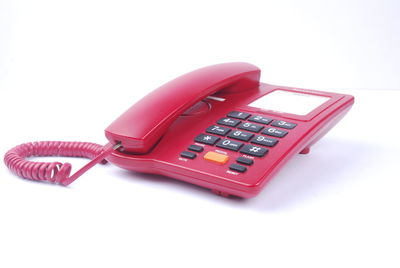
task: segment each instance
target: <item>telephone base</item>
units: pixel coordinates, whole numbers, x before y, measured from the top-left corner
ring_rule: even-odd
[[[211,189],[213,193],[225,197],[233,197],[250,198],[256,196],[281,167],[295,154],[308,154],[311,147],[331,129],[346,113],[355,101],[353,96],[341,94],[272,85],[259,82],[260,71],[256,66],[244,63],[229,63],[201,69],[180,77],[160,87],[132,106],[106,129],[106,135],[112,144],[120,142],[124,150],[114,151],[106,160],[122,168],[138,172],[159,174]]]

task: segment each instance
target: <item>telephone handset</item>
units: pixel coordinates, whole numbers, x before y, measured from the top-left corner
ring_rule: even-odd
[[[5,163],[12,171],[25,178],[55,182],[68,185],[90,168],[105,159],[122,168],[135,171],[164,175],[211,189],[214,193],[224,196],[232,195],[246,198],[256,196],[278,170],[296,153],[306,154],[310,151],[310,147],[324,135],[344,116],[354,103],[354,97],[349,95],[271,85],[259,82],[260,70],[255,66],[248,63],[224,63],[203,68],[184,75],[160,87],[136,103],[112,123],[104,132],[109,142],[105,147],[91,143],[45,142],[23,144],[12,149],[5,155]],[[25,157],[45,155],[77,156],[90,158],[93,160],[70,177],[71,165],[67,163],[45,163],[26,161]]]
[[[138,154],[148,152],[167,130],[171,123],[187,109],[208,96],[222,90],[226,93],[254,89],[259,85],[260,70],[256,66],[246,63],[225,63],[199,69],[175,79],[155,90],[136,103],[116,120],[105,130],[106,136],[110,142],[115,143],[120,142],[125,151]]]

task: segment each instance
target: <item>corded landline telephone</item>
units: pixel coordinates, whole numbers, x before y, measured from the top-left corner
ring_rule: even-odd
[[[109,142],[105,147],[93,143],[71,142],[41,142],[22,144],[10,150],[5,156],[5,163],[12,171],[25,178],[36,180],[43,180],[68,185],[90,168],[104,159],[122,168],[146,173],[160,174],[212,189],[214,193],[224,196],[232,195],[247,198],[257,195],[263,187],[291,156],[297,153],[306,154],[311,146],[332,128],[346,113],[354,102],[353,96],[326,92],[270,85],[259,82],[260,71],[256,66],[246,63],[224,63],[203,68],[184,75],[164,85],[152,92],[136,103],[106,128],[105,134]],[[71,165],[57,162],[50,163],[27,161],[25,157],[50,155],[88,157],[93,160],[70,177]]]

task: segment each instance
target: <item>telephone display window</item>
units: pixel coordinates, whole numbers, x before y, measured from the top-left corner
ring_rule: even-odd
[[[289,113],[297,115],[306,115],[330,99],[329,97],[319,96],[315,95],[289,91],[281,90],[276,90],[248,104],[248,106],[269,110],[280,112]]]

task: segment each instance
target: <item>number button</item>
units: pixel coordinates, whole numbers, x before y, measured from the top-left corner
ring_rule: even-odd
[[[242,123],[238,128],[246,130],[253,132],[259,132],[262,128],[263,130],[263,126],[256,124],[245,122],[247,123]]]
[[[279,127],[287,129],[292,129],[296,127],[297,125],[298,124],[288,122],[281,120],[277,120],[279,121],[275,121],[270,125],[277,127]]]
[[[215,136],[203,134],[199,134],[195,139],[196,142],[202,143],[210,145],[214,145],[220,138]]]
[[[228,139],[224,139],[220,141],[215,145],[218,147],[219,147],[234,151],[238,151],[243,144],[243,143],[235,141],[233,141]]]
[[[266,134],[267,135],[281,138],[287,135],[288,132],[283,130],[281,130],[274,128],[266,128],[262,133],[262,134]]]
[[[228,128],[214,125],[209,127],[206,130],[207,133],[211,133],[223,136],[224,136],[232,129]]]
[[[228,135],[228,137],[239,140],[245,141],[249,141],[254,135],[254,134],[247,132],[239,130],[236,130],[232,132]]]
[[[223,118],[217,121],[217,123],[221,125],[231,126],[232,127],[236,127],[241,121],[234,119],[227,118]]]
[[[231,112],[226,116],[239,119],[243,119],[243,120],[247,119],[250,115],[250,114],[242,112],[234,111]]]
[[[268,153],[268,149],[262,147],[256,146],[255,146],[248,144],[249,145],[245,145],[240,151],[242,153],[254,156],[261,157]]]
[[[269,124],[272,120],[272,119],[265,117],[257,115],[256,116],[252,116],[252,117],[248,119],[249,121],[256,122],[260,123],[268,125],[266,124]]]
[[[276,139],[271,138],[260,135],[258,135],[252,139],[251,142],[251,143],[258,144],[266,146],[271,147],[275,146],[278,142],[278,140]]]

